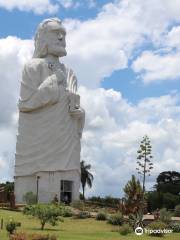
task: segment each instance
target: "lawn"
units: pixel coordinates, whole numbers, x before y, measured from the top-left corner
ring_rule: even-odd
[[[4,210],[0,210],[0,219],[3,218],[5,223],[11,216],[15,221],[21,222],[21,227],[17,230],[21,232],[32,233],[47,233],[57,235],[59,240],[114,240],[120,239],[121,240],[126,240],[130,239],[134,240],[139,239],[152,239],[152,237],[145,235],[141,236],[137,236],[133,233],[126,236],[122,236],[117,232],[115,232],[115,228],[105,222],[96,221],[95,219],[82,219],[84,220],[69,218],[65,218],[63,223],[60,222],[58,226],[52,227],[51,225],[47,224],[44,231],[40,231],[40,225],[38,220],[28,216],[24,216],[21,212],[17,212]],[[173,240],[180,240],[180,234],[173,234],[168,234],[162,239]],[[0,240],[8,240],[8,236],[4,226],[4,230],[0,230]],[[153,237],[154,240],[158,240],[161,238]]]

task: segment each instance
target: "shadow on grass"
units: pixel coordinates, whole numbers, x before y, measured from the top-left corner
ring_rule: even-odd
[[[48,228],[44,228],[44,230],[41,230],[41,228],[28,228],[29,230],[36,231],[43,233],[46,233],[46,231],[57,232],[62,232],[65,230],[61,229]]]

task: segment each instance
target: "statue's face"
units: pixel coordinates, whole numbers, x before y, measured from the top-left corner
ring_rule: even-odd
[[[46,39],[48,47],[48,54],[56,56],[61,57],[65,56],[67,54],[65,49],[66,45],[65,38],[66,34],[65,30],[62,26],[62,25],[56,22],[52,22],[49,27],[49,29],[46,36],[47,36],[47,39]]]

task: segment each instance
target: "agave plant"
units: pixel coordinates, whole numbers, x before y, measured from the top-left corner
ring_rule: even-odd
[[[143,218],[143,211],[140,210],[134,214],[130,214],[129,217],[129,224],[133,227],[134,231],[137,227],[142,227],[142,228],[144,227]]]

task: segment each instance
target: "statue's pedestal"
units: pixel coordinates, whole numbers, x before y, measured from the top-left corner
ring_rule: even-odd
[[[35,174],[31,176],[24,176],[16,177],[15,180],[15,191],[16,203],[24,203],[23,197],[26,193],[31,191],[35,194],[37,195],[38,201],[40,203],[47,203],[51,202],[54,198],[56,194],[57,194],[59,201],[66,202],[66,203],[74,201],[79,199],[79,192],[80,174],[79,172],[75,170],[70,170],[72,171],[60,171],[52,172],[46,171],[48,172],[40,172]]]

